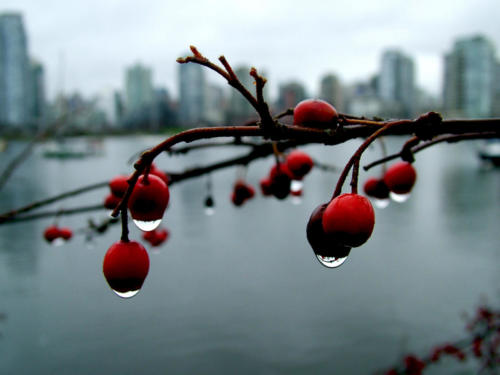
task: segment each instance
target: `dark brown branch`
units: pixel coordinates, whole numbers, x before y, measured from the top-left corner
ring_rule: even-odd
[[[193,56],[189,56],[185,58],[178,58],[177,63],[196,63],[207,67],[213,70],[226,79],[227,83],[243,95],[248,102],[252,105],[259,115],[261,120],[261,126],[264,128],[271,128],[274,122],[270,113],[268,106],[263,97],[263,88],[266,82],[264,78],[258,74],[255,68],[250,69],[250,74],[256,81],[256,97],[252,95],[248,89],[243,85],[224,56],[220,56],[219,59],[224,68],[224,69],[213,63],[205,57],[193,46],[190,46],[192,53],[193,51]]]
[[[100,182],[82,187],[77,189],[66,192],[43,200],[37,201],[22,207],[5,213],[0,215],[0,224],[1,224],[7,221],[12,221],[15,216],[55,202],[87,192],[99,188],[104,187],[108,185],[109,181]]]
[[[455,134],[451,135],[447,134],[437,137],[430,141],[421,144],[411,148],[411,152],[414,154],[427,148],[442,142],[453,143],[465,140],[485,139],[500,138],[500,129],[499,131],[485,132],[475,132],[471,133]],[[402,157],[402,152],[400,152],[393,154],[387,156],[366,165],[362,168],[366,171],[380,164]]]
[[[354,165],[353,177],[351,184],[353,192],[357,191],[357,179],[359,167],[359,161],[362,154],[371,143],[379,136],[384,132],[386,132],[390,129],[399,127],[403,125],[407,125],[413,122],[410,120],[403,120],[399,121],[396,121],[384,124],[383,128],[380,128],[371,134],[363,143],[352,156],[346,165],[340,176],[331,200],[340,195],[342,188],[344,182],[351,167]],[[346,130],[344,128],[343,132]]]
[[[13,216],[7,219],[1,220],[0,224],[6,224],[22,222],[51,217],[71,215],[84,213],[94,211],[100,210],[104,210],[103,203],[96,205],[91,205],[78,207],[66,209],[62,209],[46,211],[36,213],[27,215]]]
[[[381,127],[377,126],[365,125],[351,125],[342,129],[342,131],[326,131],[295,126],[289,126],[283,125],[278,129],[272,132],[263,132],[259,127],[238,127],[204,128],[192,129],[169,138],[153,149],[143,153],[144,160],[140,159],[139,165],[147,161],[151,162],[158,153],[170,150],[172,146],[180,142],[190,142],[200,139],[206,139],[220,137],[240,137],[244,135],[251,135],[287,141],[285,143],[298,145],[312,143],[333,145],[342,143],[355,138],[364,138],[368,137]],[[463,139],[494,138],[500,138],[500,119],[482,120],[444,121],[438,126],[455,134],[445,136],[448,141],[457,141]],[[23,207],[0,214],[0,224],[12,221],[14,217],[48,204],[98,188],[107,186],[108,180],[87,186],[27,205]],[[415,133],[416,121],[409,121],[404,125],[385,130],[385,135],[406,135]],[[188,172],[198,176],[216,169],[207,167],[205,171],[201,170],[195,173]],[[444,141],[436,137],[434,143],[425,143],[419,146],[427,147],[439,141]],[[481,129],[471,135],[470,129]],[[390,158],[398,158],[398,154]],[[235,161],[232,165],[238,164]],[[139,168],[144,169],[145,165]]]

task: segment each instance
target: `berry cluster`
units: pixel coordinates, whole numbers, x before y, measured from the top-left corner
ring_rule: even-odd
[[[338,267],[343,263],[350,252],[351,248],[360,246],[366,242],[371,235],[374,228],[375,220],[374,212],[369,200],[360,195],[351,193],[352,194],[343,194],[333,199],[328,203],[322,204],[314,210],[308,222],[306,230],[307,238],[310,245],[321,263],[330,268]]]
[[[369,200],[357,193],[357,177],[359,166],[359,160],[346,166],[345,172],[355,164],[353,172],[352,193],[339,194],[345,177],[341,177],[333,197],[329,202],[319,205],[312,213],[306,228],[307,239],[318,259],[322,264],[330,268],[337,267],[345,261],[352,248],[361,246],[369,239],[374,229],[375,217],[373,208]],[[138,176],[128,197],[124,194],[129,190],[130,177],[118,176],[110,181],[111,193],[105,203],[108,208],[116,208],[120,201],[126,199],[128,211],[139,228],[144,231],[143,238],[153,246],[158,246],[168,238],[168,230],[155,230],[159,225],[169,201],[168,177],[152,164],[145,173]],[[302,195],[302,180],[313,169],[314,162],[308,154],[298,149],[293,150],[285,156],[275,148],[276,163],[272,166],[267,177],[260,180],[260,188],[264,196],[273,196],[281,200],[290,195]],[[141,278],[125,258],[130,256],[143,257],[143,248],[137,243],[128,241],[127,235],[122,240],[112,245],[105,257],[104,274],[110,286],[122,296],[128,296],[136,293],[147,275],[147,267],[138,262]],[[416,174],[410,163],[402,162],[390,167],[381,179],[372,178],[365,183],[365,193],[379,200],[387,199],[391,194],[400,195],[409,193],[416,179]],[[325,101],[310,99],[299,102],[294,111],[294,126],[308,127],[318,129],[334,128],[339,126],[339,116],[334,107]],[[255,196],[255,189],[241,178],[234,183],[230,201],[236,206],[241,206],[248,200]],[[375,137],[375,135],[360,147],[358,160],[362,152]],[[213,200],[209,194],[205,203],[206,207],[213,207]],[[117,277],[119,264],[124,264],[125,268]],[[136,281],[127,281],[128,278]]]
[[[231,199],[232,203],[236,206],[241,206],[248,200],[255,196],[255,190],[252,186],[241,179],[238,179],[233,186],[233,190],[231,195]]]
[[[128,199],[127,208],[136,225],[143,231],[143,239],[156,247],[168,240],[169,232],[165,229],[157,229],[161,221],[169,202],[170,195],[167,183],[168,183],[168,176],[152,164],[148,172],[139,176]],[[103,273],[110,287],[121,297],[128,298],[137,294],[141,287],[148,273],[149,267],[149,257],[143,246],[135,241],[129,241],[127,237],[111,245],[104,258],[103,267]],[[110,181],[111,196],[117,201],[114,207],[108,208],[115,208],[123,198],[129,187],[129,178],[125,176],[117,176]]]
[[[397,202],[402,202],[407,199],[415,183],[417,175],[413,165],[407,162],[404,161],[398,162],[389,167],[381,178],[372,177],[367,180],[364,185],[364,191],[366,195],[375,199],[376,203],[381,207],[386,207],[389,197],[390,198]]]
[[[72,230],[68,227],[59,227],[56,225],[52,225],[48,227],[47,227],[44,232],[44,237],[46,241],[50,243],[54,243],[58,244],[69,240],[73,235],[73,234]]]

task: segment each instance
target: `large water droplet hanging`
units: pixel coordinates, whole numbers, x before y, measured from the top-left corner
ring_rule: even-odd
[[[135,220],[136,219],[133,220],[136,226],[143,231],[147,232],[151,231],[155,229],[160,225],[161,221],[161,219],[156,220],[152,221],[145,221]]]
[[[410,194],[409,193],[405,194],[397,194],[393,192],[390,192],[390,198],[394,201],[398,203],[402,203],[406,201],[410,196]]]
[[[116,290],[112,289],[119,297],[126,299],[131,298],[138,294],[138,292],[141,290],[139,289],[131,291],[124,292],[120,292]]]
[[[292,180],[291,182],[290,191],[293,192],[298,192],[302,190],[303,186],[303,182],[299,180]]]
[[[382,209],[386,208],[389,204],[390,203],[390,199],[373,199],[374,204],[376,208]]]
[[[340,266],[346,261],[348,257],[324,257],[320,255],[317,255],[317,258],[322,265],[328,268],[336,268]]]

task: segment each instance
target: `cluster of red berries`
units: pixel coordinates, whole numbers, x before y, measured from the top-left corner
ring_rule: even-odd
[[[402,162],[398,162],[389,167],[382,178],[371,177],[364,183],[364,190],[365,194],[376,199],[381,200],[389,199],[391,193],[398,195],[404,195],[409,194],[415,183],[417,175],[413,165],[407,162],[403,161]]]
[[[368,199],[360,195],[351,193],[352,194],[343,194],[334,198],[328,203],[319,205],[313,212],[307,224],[306,232],[308,241],[316,255],[322,258],[327,258],[336,259],[348,257],[351,248],[360,246],[366,242],[371,235],[374,228],[375,220],[374,210]]]
[[[158,246],[169,238],[167,229],[155,230],[160,223],[169,202],[168,176],[152,164],[149,173],[139,176],[128,201],[128,209],[137,226],[146,233],[142,237],[153,246]],[[143,246],[135,241],[126,241],[120,240],[112,245],[105,255],[103,263],[103,273],[110,287],[120,296],[126,298],[131,297],[139,291],[149,270],[149,257]],[[128,188],[128,178],[124,176],[117,176],[110,181],[111,194],[118,198],[118,203]]]
[[[400,372],[395,369],[391,369],[386,372],[385,375],[396,375],[400,374],[417,375],[422,375],[423,371],[427,364],[419,358],[413,355],[407,355],[404,359],[404,372]]]
[[[252,186],[241,179],[238,179],[234,184],[232,193],[231,198],[232,203],[236,206],[240,206],[248,200],[255,196],[255,190]]]
[[[456,344],[446,343],[434,347],[428,356],[419,357],[412,355],[407,355],[404,359],[404,367],[393,368],[385,372],[386,375],[409,374],[422,374],[424,369],[430,364],[438,362],[444,357],[451,357],[464,362],[470,354],[475,358],[480,360],[482,368],[494,368],[498,363],[498,351],[500,347],[500,312],[491,309],[485,306],[480,306],[477,310],[475,315],[467,324],[466,329],[470,331],[471,337],[469,340],[462,340]]]
[[[122,175],[118,175],[113,178],[109,183],[110,193],[105,197],[104,204],[105,208],[111,209],[111,210],[115,209],[123,197],[129,185],[128,182],[129,176]],[[150,168],[149,175],[153,175],[159,177],[168,187],[169,177],[153,163],[152,163]]]
[[[73,234],[72,230],[68,227],[61,227],[61,228],[56,225],[52,225],[48,227],[47,227],[44,232],[44,236],[45,240],[51,243],[56,240],[60,239],[64,241],[70,240]]]
[[[455,357],[461,361],[463,361],[466,359],[466,355],[462,350],[455,346],[451,344],[444,344],[446,345],[439,346],[434,349],[432,353],[430,358],[431,362],[436,362],[440,360],[441,356],[446,355],[450,356]]]
[[[314,164],[312,158],[306,153],[300,150],[292,150],[286,157],[285,161],[278,164],[273,165],[267,177],[261,179],[260,183],[261,191],[264,196],[273,196],[279,199],[285,199],[289,194],[296,195],[301,195],[302,193],[301,189],[295,190],[291,189],[292,185],[292,181],[301,181],[312,169]]]

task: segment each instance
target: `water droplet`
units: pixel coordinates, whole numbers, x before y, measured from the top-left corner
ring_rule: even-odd
[[[373,199],[374,204],[377,208],[382,209],[386,208],[389,204],[390,203],[390,199]]]
[[[214,215],[215,211],[215,209],[211,207],[206,207],[204,211],[207,216],[211,216]]]
[[[303,182],[299,180],[292,180],[291,182],[290,191],[293,192],[297,192],[301,190],[302,190],[303,186]]]
[[[62,238],[61,237],[54,239],[51,243],[53,246],[58,247],[62,246],[66,241]]]
[[[340,266],[346,261],[348,257],[338,257],[340,258],[334,257],[324,257],[320,255],[317,255],[317,258],[322,265],[328,268],[335,268]]]
[[[134,297],[140,290],[140,289],[130,291],[122,292],[117,291],[113,289],[112,290],[120,297],[126,299]]]
[[[390,198],[394,201],[398,203],[402,203],[406,201],[410,196],[410,194],[409,193],[405,194],[397,194],[393,192],[390,192]]]
[[[145,221],[135,220],[136,219],[133,220],[137,227],[143,231],[147,232],[151,231],[155,229],[160,225],[161,221],[161,219],[156,220],[152,221]]]

